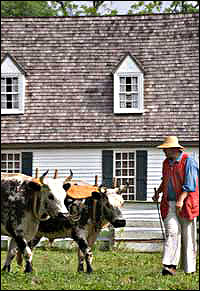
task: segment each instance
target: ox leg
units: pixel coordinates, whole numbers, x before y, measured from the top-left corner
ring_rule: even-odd
[[[79,257],[78,258],[78,270],[79,272],[83,271],[83,260],[85,259],[87,267],[87,273],[91,273],[93,270],[91,264],[91,256],[92,258],[91,248],[89,247],[86,239],[80,236],[80,233],[72,232],[72,237],[77,244],[78,244],[80,251],[79,255],[81,256]],[[82,251],[83,257],[81,254]]]
[[[28,245],[25,239],[24,240],[21,236],[17,235],[15,239],[19,248],[20,251],[23,255],[26,262],[25,271],[23,272],[32,272],[32,254],[31,250]]]
[[[79,247],[78,248],[78,272],[84,272],[84,260],[85,256],[84,255],[81,251]]]
[[[37,245],[41,238],[42,237],[35,237],[35,238],[28,242],[29,249],[30,247],[31,249],[31,250]],[[16,256],[16,260],[18,265],[22,266],[22,263],[23,259],[21,251],[18,249],[17,252]]]
[[[11,262],[15,256],[16,252],[16,243],[14,239],[12,238],[10,241],[7,255],[6,260],[2,269],[2,271],[6,271],[10,272],[11,268]]]

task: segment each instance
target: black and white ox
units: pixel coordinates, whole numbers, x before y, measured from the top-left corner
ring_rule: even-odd
[[[43,236],[47,238],[51,241],[58,238],[63,238],[70,237],[78,244],[78,272],[84,271],[84,259],[87,267],[87,272],[89,273],[93,271],[91,264],[92,262],[92,253],[91,249],[97,238],[97,236],[101,230],[105,225],[110,224],[116,227],[124,227],[126,223],[122,216],[120,208],[122,207],[124,201],[121,195],[116,193],[122,191],[118,188],[109,190],[104,187],[99,187],[99,191],[93,191],[90,197],[83,199],[74,199],[68,196],[67,195],[64,203],[69,211],[67,216],[60,215],[54,218],[50,218],[49,220],[40,222],[39,228],[38,232],[34,238],[28,245],[32,248],[37,245],[40,240]],[[71,183],[66,183],[63,187],[67,192],[71,186]]]
[[[40,221],[45,221],[51,217],[55,217],[58,213],[62,212],[66,213],[67,211],[64,202],[66,196],[66,192],[63,188],[63,183],[61,184],[57,180],[45,177],[47,173],[46,171],[39,179],[37,179],[21,174],[13,174],[1,173],[1,234],[12,237],[10,243],[6,260],[2,270],[10,271],[11,262],[15,255],[17,248],[22,253],[25,260],[26,261],[25,272],[32,272],[32,252],[28,245],[28,243],[37,233]]]

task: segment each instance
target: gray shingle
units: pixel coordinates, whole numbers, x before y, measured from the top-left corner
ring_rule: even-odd
[[[139,140],[152,142],[162,140],[165,135],[172,134],[177,135],[181,141],[198,142],[199,130],[198,115],[199,101],[198,84],[199,76],[198,63],[199,51],[198,24],[199,18],[198,14],[162,14],[160,15],[96,17],[14,17],[2,18],[2,49],[1,53],[2,59],[7,52],[23,67],[27,74],[25,109],[25,115],[2,115],[1,120],[2,129],[1,133],[2,144],[13,143],[31,143],[76,142],[80,143],[89,142],[133,142]],[[112,72],[128,52],[139,61],[144,70],[144,114],[129,114],[113,115],[113,79]]]

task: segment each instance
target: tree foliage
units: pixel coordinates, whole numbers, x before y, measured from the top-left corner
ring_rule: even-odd
[[[48,1],[1,1],[1,16],[52,16],[57,15],[57,12],[48,5]]]
[[[133,5],[131,5],[131,9],[128,10],[128,14],[142,14],[163,13],[195,13],[199,12],[199,2],[197,1],[167,1],[167,4],[166,1],[134,1]]]
[[[82,16],[86,15],[89,16],[112,15],[117,15],[118,13],[117,9],[108,8],[108,2],[111,3],[114,1],[85,1],[85,5],[78,5],[76,1],[1,1],[1,15],[4,16],[70,16]],[[130,8],[127,12],[127,14],[142,14],[165,13],[192,13],[199,12],[199,1],[132,1],[133,3]]]

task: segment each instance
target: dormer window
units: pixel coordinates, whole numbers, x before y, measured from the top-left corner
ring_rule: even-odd
[[[1,66],[1,114],[20,114],[24,113],[24,106],[25,84],[25,72],[9,54],[6,54],[6,55],[3,60]]]
[[[137,60],[128,53],[120,63],[114,73],[114,113],[143,113],[143,70]]]

